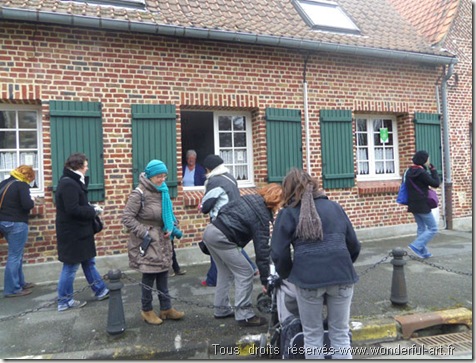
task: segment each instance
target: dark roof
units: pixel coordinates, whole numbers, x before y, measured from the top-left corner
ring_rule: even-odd
[[[310,48],[318,50],[324,45],[323,50],[339,52],[343,48],[350,54],[354,48],[379,51],[413,53],[434,56],[452,57],[452,55],[430,45],[427,39],[413,28],[386,0],[340,0],[336,1],[353,20],[361,31],[360,35],[338,33],[311,29],[303,20],[290,0],[145,0],[145,10],[112,6],[101,6],[90,3],[55,0],[0,0],[0,19],[60,23],[65,25],[86,26],[108,29],[112,29],[201,38],[231,41],[266,44],[277,46],[285,46],[292,43],[294,48]],[[260,36],[260,42],[255,41]]]

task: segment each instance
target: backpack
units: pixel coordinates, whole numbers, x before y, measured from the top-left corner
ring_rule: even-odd
[[[400,189],[399,189],[396,201],[398,204],[407,205],[408,203],[408,192],[406,184],[406,174],[408,170],[409,169],[407,169],[404,174],[403,180],[400,186]]]
[[[141,209],[143,209],[145,204],[145,200],[144,193],[138,186],[133,191],[132,189],[132,193],[136,191],[140,193],[141,197],[141,206],[138,212],[139,213]],[[130,233],[130,231],[127,227],[123,226],[122,232],[126,234]],[[126,202],[127,204],[127,200],[126,198]]]
[[[304,349],[304,337],[300,318],[294,315],[290,315],[292,316],[287,317],[282,324],[280,340],[280,347],[281,355],[283,359],[305,359]]]

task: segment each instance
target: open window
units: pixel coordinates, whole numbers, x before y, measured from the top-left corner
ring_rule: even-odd
[[[202,165],[203,161],[207,155],[212,154],[218,155],[224,160],[224,164],[230,171],[233,176],[237,179],[239,186],[253,185],[252,160],[251,115],[249,112],[236,111],[181,111],[182,148],[182,162],[183,168],[186,167],[186,163],[185,156],[188,150],[192,149],[196,151],[197,155],[197,164]],[[201,187],[184,187],[185,190],[203,188]],[[182,176],[181,174],[178,179],[181,180]]]

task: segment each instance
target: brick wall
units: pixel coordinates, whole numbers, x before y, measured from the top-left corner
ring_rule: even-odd
[[[177,135],[180,135],[180,109],[244,109],[252,113],[254,171],[257,187],[266,181],[266,143],[264,114],[266,107],[303,109],[302,75],[305,55],[298,51],[254,46],[169,38],[149,35],[127,34],[81,29],[3,22],[0,31],[0,102],[42,104],[43,120],[46,194],[41,214],[31,220],[29,241],[25,250],[25,263],[33,263],[57,260],[54,227],[55,210],[52,199],[52,187],[49,115],[48,100],[100,101],[103,106],[105,188],[106,194],[104,219],[107,228],[97,237],[98,255],[126,253],[127,235],[123,233],[120,221],[123,206],[132,187],[131,120],[130,108],[132,103],[174,103],[177,108]],[[410,162],[414,147],[412,112],[438,112],[434,86],[442,71],[438,67],[400,63],[384,60],[316,53],[309,58],[306,74],[309,97],[309,116],[311,135],[310,149],[312,173],[319,178],[321,172],[319,110],[323,108],[353,109],[354,113],[389,113],[398,116],[401,170]],[[405,208],[394,203],[398,182],[373,185],[359,183],[353,188],[328,191],[329,196],[342,204],[357,228],[397,225],[414,222]],[[199,242],[208,219],[196,212],[196,201],[200,199],[200,193],[185,193],[179,185],[178,197],[173,201],[185,235],[176,245],[180,248]],[[469,205],[458,206],[458,215],[471,214]],[[177,138],[178,156],[178,169],[181,170],[181,141]],[[4,243],[0,249],[0,261],[5,262],[6,251]],[[461,171],[459,182],[470,175]]]
[[[472,184],[472,149],[470,145],[470,124],[472,124],[472,98],[473,94],[472,65],[472,1],[464,0],[460,2],[458,14],[452,25],[448,35],[445,39],[443,47],[457,55],[459,61],[454,68],[455,76],[450,79],[448,83],[449,122],[450,136],[450,150],[453,190],[452,196],[453,214],[455,218],[466,216],[472,216],[472,205],[473,201]]]

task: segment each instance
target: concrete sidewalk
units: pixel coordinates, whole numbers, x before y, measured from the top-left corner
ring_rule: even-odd
[[[214,288],[201,286],[200,282],[205,276],[209,264],[203,263],[185,266],[181,258],[186,255],[179,254],[179,260],[187,271],[186,275],[170,277],[169,288],[175,308],[185,311],[186,315],[182,321],[165,321],[161,326],[152,326],[144,323],[140,316],[140,274],[129,270],[123,259],[109,259],[108,264],[124,273],[122,280],[124,286],[121,291],[125,320],[125,330],[122,334],[112,335],[107,332],[108,322],[109,300],[99,302],[94,300],[80,270],[74,286],[79,300],[87,300],[88,304],[84,308],[59,313],[56,309],[56,281],[59,271],[50,272],[55,279],[46,280],[34,289],[32,295],[16,298],[0,298],[0,358],[87,359],[230,359],[247,358],[246,352],[234,349],[263,336],[268,330],[267,326],[252,328],[239,327],[233,319],[217,320],[213,318],[213,304]],[[354,345],[386,341],[395,341],[402,338],[402,331],[408,332],[411,327],[405,325],[407,321],[433,319],[435,323],[442,317],[453,323],[472,325],[472,233],[442,230],[429,245],[434,257],[423,262],[405,256],[405,276],[408,304],[402,306],[394,305],[390,302],[393,266],[388,252],[397,247],[405,248],[414,238],[409,236],[363,241],[362,252],[355,266],[361,278],[355,289],[351,315]],[[28,281],[36,282],[49,273],[33,275],[29,270],[26,274]],[[261,290],[259,280],[255,278],[254,301]],[[101,274],[107,274],[107,270],[100,265]],[[159,305],[155,296],[154,307],[158,310]],[[414,320],[407,316],[418,316]]]

